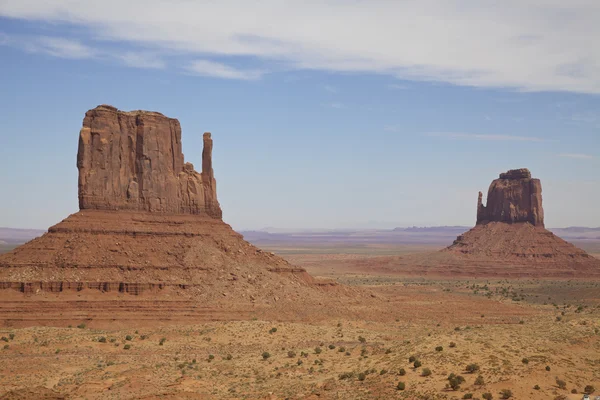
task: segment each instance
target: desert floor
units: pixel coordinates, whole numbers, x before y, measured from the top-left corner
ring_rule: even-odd
[[[369,291],[382,305],[364,318],[319,318],[297,321],[249,316],[231,321],[216,321],[138,326],[121,322],[113,327],[75,319],[62,326],[0,327],[0,398],[143,399],[448,399],[480,398],[488,392],[496,399],[503,398],[502,390],[510,390],[514,399],[581,399],[585,386],[592,385],[600,396],[600,282],[581,281],[509,280],[425,280],[343,270],[343,259],[371,254],[380,255],[399,250],[380,247],[373,249],[347,248],[341,249],[269,249],[306,268],[310,273]],[[456,391],[446,387],[450,373],[463,376],[465,380]],[[400,251],[420,251],[424,249],[407,247]],[[467,372],[467,365],[473,365],[474,372]],[[402,381],[405,390],[397,389]],[[419,361],[417,368],[411,357]]]

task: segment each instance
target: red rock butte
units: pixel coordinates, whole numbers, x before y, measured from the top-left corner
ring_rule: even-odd
[[[48,229],[47,233],[0,257],[0,320],[10,324],[51,323],[84,314],[89,320],[128,319],[147,319],[155,324],[158,319],[217,319],[244,318],[260,309],[277,310],[278,318],[297,317],[308,312],[307,303],[332,302],[331,290],[338,296],[346,291],[354,296],[354,290],[328,282],[316,281],[304,270],[271,253],[262,251],[249,243],[222,220],[222,213],[217,198],[212,161],[213,142],[210,133],[205,133],[201,173],[196,172],[191,164],[183,160],[180,123],[159,113],[142,111],[124,112],[103,104],[86,113],[80,133],[77,160],[80,211]],[[336,311],[335,304],[325,314]],[[182,303],[162,301],[179,299]]]
[[[563,278],[596,279],[600,278],[600,261],[579,248],[555,235],[544,228],[544,213],[542,203],[542,189],[540,180],[532,178],[529,169],[517,169],[500,174],[499,178],[492,182],[488,191],[487,205],[483,205],[481,191],[478,198],[476,226],[469,231],[457,237],[453,244],[440,251],[403,256],[381,257],[358,261],[356,266],[363,269],[376,268],[382,271],[410,276],[496,278]]]
[[[221,219],[222,213],[216,196],[216,183],[212,166],[212,139],[210,133],[204,133],[204,147],[202,155],[202,173],[197,173],[191,163],[185,163],[182,151],[181,128],[178,120],[166,117],[160,113],[143,111],[123,112],[111,106],[103,105],[87,112],[80,132],[77,165],[79,172],[79,209],[128,210],[183,214],[202,214]]]
[[[482,192],[479,193],[477,212],[477,224],[483,224],[494,221],[498,222],[513,223],[527,222],[534,226],[544,227],[544,214],[542,206],[542,191],[540,179],[532,179],[529,169],[517,169],[500,174],[499,179],[494,180],[489,187],[486,207],[482,203]]]

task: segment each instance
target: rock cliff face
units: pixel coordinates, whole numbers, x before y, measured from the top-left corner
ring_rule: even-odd
[[[204,133],[204,143],[202,173],[196,172],[192,164],[184,162],[181,141],[181,128],[178,121],[155,112],[138,111],[124,112],[103,104],[86,113],[80,133],[77,166],[79,170],[79,209],[122,210],[146,211],[162,213],[207,215],[219,219],[223,216],[216,195],[216,184],[212,167],[212,141],[210,133]]]
[[[532,179],[529,169],[519,169],[517,170],[511,170],[505,173],[500,174],[499,179],[494,180],[489,187],[487,199],[487,205],[483,205],[481,192],[479,192],[477,215],[477,225],[493,222],[518,223],[523,222],[528,222],[535,226],[544,227],[544,214],[542,204],[542,191],[540,179]]]

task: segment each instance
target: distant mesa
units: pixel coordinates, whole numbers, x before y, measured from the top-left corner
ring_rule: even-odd
[[[529,169],[517,169],[503,173],[492,182],[488,191],[487,204],[483,205],[481,191],[478,198],[476,226],[457,237],[453,244],[439,251],[402,256],[378,257],[355,261],[355,266],[361,270],[373,270],[410,276],[500,278],[600,278],[600,260],[589,255],[581,249],[555,235],[544,228],[544,213],[542,203],[542,189],[540,180],[532,178]]]

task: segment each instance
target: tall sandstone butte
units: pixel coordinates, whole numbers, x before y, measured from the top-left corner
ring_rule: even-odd
[[[542,189],[540,180],[532,178],[529,169],[516,169],[500,174],[499,178],[494,180],[489,187],[487,198],[487,205],[483,205],[481,192],[479,192],[477,212],[477,225],[484,224],[490,222],[498,222],[515,223],[528,222],[535,226],[544,227],[544,214],[542,204]]]
[[[212,165],[212,141],[210,133],[205,133],[201,174],[196,172],[192,164],[184,162],[181,141],[181,128],[178,121],[156,112],[139,111],[125,112],[108,105],[101,105],[87,112],[80,132],[77,165],[79,172],[79,209],[128,210],[181,214],[202,214],[221,219],[222,212],[217,200],[215,180]]]

